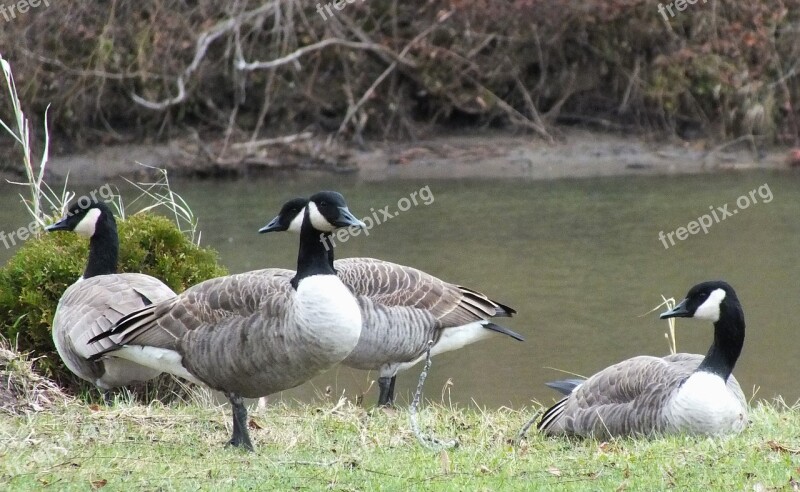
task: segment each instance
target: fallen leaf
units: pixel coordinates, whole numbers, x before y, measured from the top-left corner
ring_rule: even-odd
[[[552,466],[547,469],[548,474],[549,473],[557,477],[561,477],[563,475],[562,474],[561,470],[556,467]]]
[[[90,404],[89,407],[90,411],[95,412],[97,412],[101,410],[99,405],[97,404]]]
[[[97,490],[107,485],[107,480],[105,479],[100,479],[102,480],[91,481],[91,486],[93,490]]]
[[[773,440],[771,440],[766,443],[772,451],[783,452],[791,454],[800,454],[800,449],[794,448],[790,448]]]
[[[483,465],[482,464],[479,468],[479,471],[483,474],[487,474],[491,472],[491,471],[487,466]]]
[[[248,427],[249,429],[260,430],[264,428],[258,424],[255,420],[251,418],[248,423]]]

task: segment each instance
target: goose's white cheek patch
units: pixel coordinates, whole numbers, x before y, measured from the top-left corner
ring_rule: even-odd
[[[305,208],[300,210],[300,211],[290,223],[289,228],[288,226],[288,231],[296,233],[300,233],[305,212]]]
[[[317,231],[326,232],[332,232],[335,228],[320,212],[317,207],[315,203],[311,202],[308,204],[309,212],[309,217],[312,225]]]
[[[726,293],[723,289],[715,289],[709,296],[707,300],[696,309],[693,317],[696,319],[707,320],[713,322],[718,322],[720,315],[720,304],[725,299]]]
[[[76,226],[74,230],[77,233],[87,237],[92,237],[95,231],[97,222],[101,212],[98,208],[92,208],[86,213],[84,217]]]

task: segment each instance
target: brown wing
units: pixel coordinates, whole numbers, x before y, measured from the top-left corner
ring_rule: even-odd
[[[366,296],[378,303],[388,306],[402,306],[415,307],[426,311],[436,318],[443,327],[459,326],[499,315],[511,315],[514,311],[475,291],[445,282],[433,276],[414,268],[371,258],[348,258],[335,261],[334,266],[340,278],[353,292],[357,296]]]
[[[128,344],[149,346],[177,350],[178,341],[188,332],[199,327],[216,324],[226,318],[245,318],[259,311],[266,316],[278,316],[277,311],[281,309],[277,301],[288,297],[292,288],[290,282],[294,272],[280,269],[268,269],[207,280],[188,289],[183,293],[173,298],[137,311],[124,318],[110,331],[105,332],[115,347]],[[103,354],[95,353],[94,358]]]
[[[544,432],[550,434],[570,434],[599,437],[640,434],[648,434],[660,431],[665,423],[661,416],[666,401],[671,395],[671,389],[676,388],[697,368],[684,359],[677,363],[661,358],[646,356],[639,356],[615,364],[595,374],[572,393],[546,412],[538,427]]]

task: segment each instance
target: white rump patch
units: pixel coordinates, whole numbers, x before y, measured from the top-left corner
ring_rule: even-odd
[[[720,305],[726,296],[725,290],[718,288],[711,292],[707,300],[697,308],[693,316],[696,319],[707,320],[715,323],[719,320],[720,312]]]
[[[110,356],[122,358],[138,364],[144,366],[152,368],[162,372],[166,372],[198,384],[205,384],[191,374],[182,364],[182,356],[176,351],[156,347],[133,345],[127,345],[109,354]]]
[[[101,214],[101,210],[97,208],[92,208],[84,216],[74,229],[75,232],[86,237],[91,237],[94,235],[98,219]]]
[[[451,351],[460,349],[465,346],[493,336],[499,334],[483,327],[490,322],[486,321],[477,321],[468,324],[452,327],[442,329],[441,336],[431,349],[431,357]],[[400,364],[397,367],[397,372],[404,371],[425,360],[425,353],[414,361]]]

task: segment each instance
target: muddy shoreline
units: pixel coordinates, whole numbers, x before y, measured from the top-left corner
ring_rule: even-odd
[[[82,154],[51,157],[47,167],[48,180],[61,182],[68,174],[70,181],[85,182],[104,181],[114,177],[145,177],[150,171],[142,165],[168,169],[173,176],[230,177],[276,177],[287,174],[352,173],[357,180],[380,181],[396,179],[521,179],[533,180],[632,175],[668,175],[703,173],[719,171],[788,168],[789,148],[774,148],[756,153],[746,141],[727,146],[712,145],[704,141],[688,142],[659,140],[572,129],[562,130],[563,137],[559,143],[550,144],[529,135],[511,135],[499,132],[465,132],[455,135],[442,135],[414,142],[395,143],[369,142],[362,148],[338,148],[325,160],[293,157],[284,161],[281,149],[273,148],[261,153],[271,158],[256,160],[246,156],[223,167],[200,155],[192,155],[184,142],[176,141],[167,144],[108,146]]]

